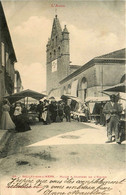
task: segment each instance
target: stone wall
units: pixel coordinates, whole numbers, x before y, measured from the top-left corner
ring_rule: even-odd
[[[98,63],[92,62],[92,65],[87,69],[81,72],[74,76],[74,73],[71,77],[70,79],[70,75],[68,80],[66,77],[66,82],[64,81],[61,85],[61,94],[64,94],[64,89],[66,94],[67,92],[68,94],[68,86],[72,85],[72,83],[76,80],[78,81],[78,85],[75,90],[76,90],[76,96],[77,96],[82,99],[84,99],[84,93],[86,93],[86,97],[90,97],[105,96],[100,92],[103,90],[109,87],[117,84],[120,83],[122,77],[124,76],[125,72],[125,65],[124,61],[120,61],[120,63],[110,63],[112,62],[106,63]],[[84,84],[82,85],[83,80],[85,80],[85,86]],[[86,92],[84,92],[85,90],[86,89]],[[87,90],[86,87],[86,85],[87,86]]]
[[[125,73],[125,64],[123,63],[106,63],[104,64],[96,64],[95,67],[96,65],[96,70],[97,80],[96,85],[103,85],[104,87],[106,86],[110,86],[118,84]]]
[[[14,66],[14,62],[16,62],[16,58],[13,47],[11,39],[9,30],[7,25],[6,20],[2,6],[0,1],[0,118],[1,116],[1,106],[3,98],[5,95],[12,94],[14,91],[14,71],[15,73]]]

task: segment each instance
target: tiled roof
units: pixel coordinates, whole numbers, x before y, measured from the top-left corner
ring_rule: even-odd
[[[62,80],[60,81],[60,85],[61,84],[80,74],[81,73],[92,66],[94,66],[96,62],[97,63],[103,63],[103,64],[107,62],[115,63],[116,62],[123,63],[123,65],[126,59],[125,58],[125,47],[124,49],[118,50],[104,55],[96,57],[91,60],[69,75]]]
[[[81,67],[80,65],[70,65],[69,67],[72,69],[77,69]]]
[[[118,50],[104,55],[96,57],[95,59],[107,59],[105,58],[109,59],[107,58],[112,59],[124,59],[126,57],[125,54],[126,51],[125,48],[124,49]]]

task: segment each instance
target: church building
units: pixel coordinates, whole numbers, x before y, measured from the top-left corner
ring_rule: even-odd
[[[110,87],[117,84],[124,82],[125,78],[125,64],[126,60],[125,55],[125,49],[121,49],[101,56],[96,57],[91,60],[82,66],[82,67],[75,71],[71,74],[60,81],[61,90],[61,94],[67,94],[75,96],[80,98],[84,101],[91,98],[92,97],[97,97],[104,96],[104,94],[100,92]]]
[[[54,19],[52,28],[51,37],[48,41],[46,53],[47,53],[46,73],[47,73],[47,96],[60,96],[64,94],[67,94],[81,98],[84,102],[88,97],[94,97],[105,96],[100,92],[103,90],[114,85],[124,81],[125,77],[125,60],[126,62],[125,53],[125,49],[122,49],[100,56],[94,58],[82,66],[74,65],[70,65],[69,37],[69,33],[67,29],[66,24],[63,30],[62,30],[57,14]]]

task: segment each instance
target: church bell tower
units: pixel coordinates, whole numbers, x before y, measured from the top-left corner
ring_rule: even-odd
[[[59,82],[67,76],[68,76],[69,72],[70,55],[69,52],[69,33],[67,29],[66,24],[63,30],[61,28],[59,20],[57,16],[57,14],[54,19],[52,28],[51,37],[50,37],[46,46],[46,57],[47,55],[46,63],[46,82],[47,94],[48,94],[53,90],[57,89],[59,86]]]

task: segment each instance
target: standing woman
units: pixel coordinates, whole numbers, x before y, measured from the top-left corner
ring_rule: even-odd
[[[21,120],[22,109],[21,104],[20,102],[17,102],[15,106],[14,115],[14,122],[16,127],[16,131],[20,131],[22,129]]]
[[[22,132],[26,131],[31,130],[31,129],[29,125],[29,121],[27,113],[27,110],[24,105],[21,104],[21,102],[17,102],[14,113],[14,120],[16,127],[16,131],[18,132]]]
[[[43,124],[46,125],[51,123],[50,115],[49,106],[49,101],[48,100],[44,100],[43,109],[42,116]]]
[[[2,112],[1,125],[1,129],[6,130],[14,130],[15,129],[15,125],[12,120],[9,113],[10,109],[10,105],[8,101],[9,100],[5,100],[3,101]]]

